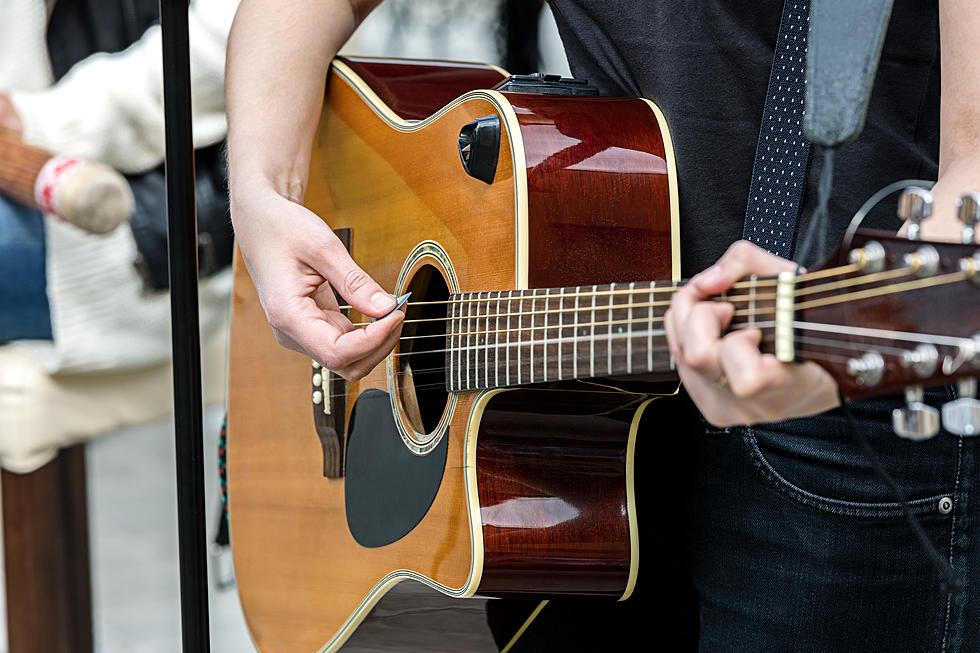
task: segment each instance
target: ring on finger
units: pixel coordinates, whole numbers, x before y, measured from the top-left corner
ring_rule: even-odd
[[[722,374],[715,382],[715,387],[719,389],[724,389],[728,387],[729,383],[728,379],[726,375]]]

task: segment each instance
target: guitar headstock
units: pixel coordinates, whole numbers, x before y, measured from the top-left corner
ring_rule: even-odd
[[[854,399],[897,392],[911,386],[939,385],[980,375],[980,249],[977,245],[915,241],[882,232],[857,231],[847,250],[838,250],[829,263],[796,278],[793,290],[793,354],[796,359],[816,361],[835,378],[845,398]]]
[[[925,439],[939,432],[940,412],[922,402],[924,387],[957,382],[959,398],[943,406],[941,422],[946,429],[958,435],[980,435],[980,402],[976,398],[980,364],[980,246],[974,242],[980,218],[980,193],[961,197],[958,216],[963,223],[962,243],[918,241],[919,223],[930,215],[932,194],[919,188],[906,189],[899,203],[899,216],[909,224],[908,236],[860,229],[848,233],[843,244],[820,266],[803,274],[783,273],[778,277],[737,282],[726,298],[737,305],[730,328],[758,327],[763,331],[761,347],[783,361],[812,361],[822,366],[835,379],[845,399],[853,400],[904,392],[907,406],[893,412],[893,424],[898,435],[912,439]]]

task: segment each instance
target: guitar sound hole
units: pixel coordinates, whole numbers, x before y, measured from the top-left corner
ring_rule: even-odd
[[[427,434],[435,430],[439,423],[448,401],[445,379],[445,361],[447,300],[449,296],[448,287],[442,275],[433,265],[422,265],[405,288],[413,293],[407,305],[405,321],[394,367],[398,392],[404,415],[418,433]]]

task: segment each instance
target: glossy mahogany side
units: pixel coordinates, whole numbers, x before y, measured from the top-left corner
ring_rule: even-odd
[[[629,432],[638,402],[636,395],[549,389],[520,389],[499,393],[489,401],[480,425],[477,453],[477,472],[485,548],[484,571],[478,594],[494,596],[555,596],[570,595],[621,598],[628,583],[631,548],[626,467]]]
[[[405,120],[420,120],[428,117],[463,94],[472,90],[491,88],[505,78],[500,69],[485,64],[411,60],[346,56],[341,58],[360,78],[364,80],[389,108]]]
[[[651,106],[639,99],[560,96],[505,92],[505,96],[514,107],[524,140],[527,171],[529,219],[529,288],[542,288],[672,278],[671,255],[671,221],[666,143]]]

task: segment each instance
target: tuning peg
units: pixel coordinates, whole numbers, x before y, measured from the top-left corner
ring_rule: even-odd
[[[892,416],[893,428],[898,436],[912,440],[923,440],[931,438],[938,433],[940,426],[940,416],[938,410],[923,403],[924,393],[922,386],[912,386],[905,390],[906,408],[893,409]]]
[[[958,208],[957,215],[959,219],[963,224],[962,235],[962,242],[968,244],[973,243],[976,235],[976,227],[980,220],[980,193],[965,193],[958,201]]]
[[[958,382],[958,398],[944,405],[942,409],[942,420],[944,428],[955,435],[964,436],[973,436],[980,435],[980,401],[976,400],[977,380],[969,377]]]
[[[920,223],[929,217],[932,211],[933,197],[931,191],[915,186],[911,186],[905,189],[899,199],[897,215],[904,221],[909,222],[907,236],[908,240],[919,240]]]

